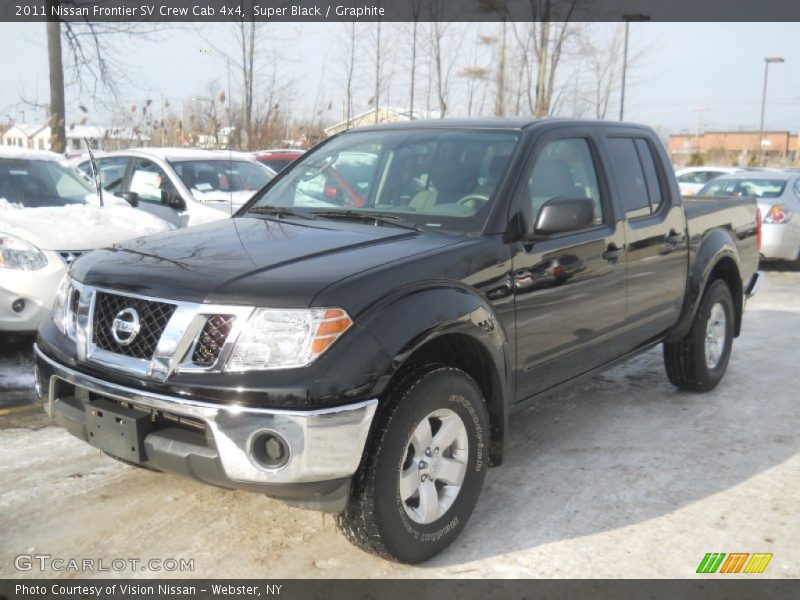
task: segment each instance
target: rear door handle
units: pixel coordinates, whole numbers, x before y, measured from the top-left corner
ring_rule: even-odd
[[[618,248],[612,243],[608,248],[602,255],[603,259],[609,261],[613,261],[617,260],[622,253],[622,250]]]

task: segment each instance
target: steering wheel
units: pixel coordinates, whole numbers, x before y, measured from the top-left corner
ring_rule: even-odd
[[[461,198],[457,202],[458,205],[465,206],[477,210],[479,209],[489,201],[489,198],[486,196],[478,194],[470,194]]]

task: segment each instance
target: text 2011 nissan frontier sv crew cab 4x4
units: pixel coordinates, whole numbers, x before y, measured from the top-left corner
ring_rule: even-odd
[[[399,561],[420,562],[442,550],[463,530],[479,496],[487,467],[501,462],[510,412],[546,392],[663,342],[667,376],[679,388],[700,392],[715,388],[726,370],[734,337],[739,334],[745,300],[757,283],[759,225],[753,198],[682,201],[664,149],[651,129],[627,124],[552,120],[499,122],[435,121],[370,127],[334,136],[291,165],[229,220],[129,242],[79,258],[61,284],[53,315],[38,332],[36,379],[48,414],[73,434],[113,456],[144,467],[184,474],[215,485],[260,492],[295,505],[338,513],[339,529],[359,547]],[[359,170],[337,170],[340,156],[372,155]],[[337,185],[359,190],[356,202]]]

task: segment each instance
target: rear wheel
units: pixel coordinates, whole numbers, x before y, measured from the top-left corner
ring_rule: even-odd
[[[338,520],[338,527],[350,541],[364,550],[401,562],[418,563],[438,554],[459,535],[473,511],[482,487],[488,460],[489,432],[488,418],[483,397],[475,382],[463,370],[427,364],[413,369],[393,387],[379,413],[360,468],[353,480],[349,504]]]
[[[721,280],[715,280],[707,289],[696,315],[692,327],[682,339],[677,342],[664,344],[664,356],[666,369],[669,380],[676,386],[684,390],[702,392],[712,390],[723,377],[729,361],[733,340],[735,311],[733,301],[727,284]]]

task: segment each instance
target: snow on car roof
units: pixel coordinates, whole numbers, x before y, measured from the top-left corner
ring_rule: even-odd
[[[204,160],[227,159],[232,158],[243,160],[254,161],[254,158],[248,153],[224,150],[213,150],[190,148],[158,147],[148,148],[135,148],[105,153],[104,156],[122,156],[126,155],[151,156],[167,160]]]
[[[31,149],[13,146],[0,146],[0,158],[11,158],[25,160],[40,160],[63,161],[64,157],[61,155],[50,151]]]

